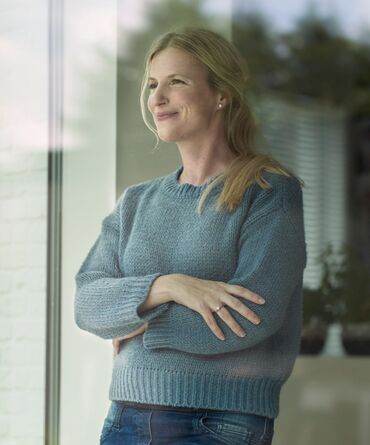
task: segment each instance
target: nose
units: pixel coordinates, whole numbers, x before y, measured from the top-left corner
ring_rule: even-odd
[[[168,103],[168,97],[165,88],[158,85],[157,85],[151,95],[151,98],[152,106],[157,107],[161,105],[161,104]]]

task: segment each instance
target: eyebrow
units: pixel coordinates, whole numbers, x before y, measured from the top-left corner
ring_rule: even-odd
[[[174,77],[179,76],[187,78],[189,78],[181,74],[178,74],[174,73],[169,75],[168,74],[167,78],[171,78]],[[148,77],[148,80],[156,80],[156,79],[152,77]]]

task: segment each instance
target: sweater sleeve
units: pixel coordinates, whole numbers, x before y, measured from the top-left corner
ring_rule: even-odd
[[[110,214],[103,219],[100,233],[79,269],[75,277],[75,296],[74,307],[76,324],[82,329],[105,339],[110,339],[129,334],[141,326],[144,322],[152,319],[168,309],[169,303],[162,304],[139,316],[138,308],[146,299],[150,289],[155,280],[163,274],[157,273],[141,276],[125,276],[120,267],[119,261],[121,249],[120,226],[120,209],[123,199],[123,194]]]
[[[232,352],[252,347],[272,335],[281,327],[291,298],[296,288],[302,282],[303,272],[306,265],[306,247],[304,229],[302,191],[298,182],[282,181],[282,184],[261,193],[251,208],[241,230],[239,242],[239,256],[236,271],[228,283],[242,286],[264,297],[266,303],[262,305],[254,304],[240,297],[235,297],[254,311],[261,319],[260,325],[254,325],[238,312],[228,306],[229,312],[248,334],[242,338],[236,335],[221,318],[214,314],[216,321],[226,336],[224,341],[217,338],[199,313],[183,305],[175,304],[165,313],[150,322],[143,336],[144,347],[148,349],[170,348],[190,353],[208,355]]]

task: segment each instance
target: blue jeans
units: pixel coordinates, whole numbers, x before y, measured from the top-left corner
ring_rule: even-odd
[[[168,410],[164,407],[152,409],[144,408],[138,408],[130,406],[123,401],[117,402],[113,401],[103,425],[100,440],[100,445],[218,445],[271,445],[273,433],[274,420],[269,418],[257,415],[227,411],[221,411],[200,409],[189,412],[177,410]]]

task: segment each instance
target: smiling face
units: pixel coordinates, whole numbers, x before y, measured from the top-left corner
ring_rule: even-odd
[[[220,100],[223,95],[211,89],[207,82],[207,70],[205,66],[189,53],[180,49],[168,47],[155,55],[150,64],[148,84],[149,94],[147,105],[149,110],[153,115],[159,136],[163,141],[190,142],[198,144],[206,140],[212,132],[218,131],[223,124],[222,114],[218,105],[221,101],[224,107],[226,102]],[[172,115],[165,117],[157,116],[163,113],[169,113]]]

